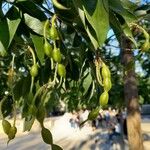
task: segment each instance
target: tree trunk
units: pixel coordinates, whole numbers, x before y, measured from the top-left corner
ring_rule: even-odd
[[[134,59],[133,52],[131,49],[131,42],[128,38],[123,35],[122,34],[121,41],[121,60],[124,67],[124,96],[127,107],[127,127],[128,137],[129,149],[132,150],[144,150],[143,143],[142,133],[141,128],[141,119],[138,101],[138,93],[137,82],[135,72],[135,64]]]

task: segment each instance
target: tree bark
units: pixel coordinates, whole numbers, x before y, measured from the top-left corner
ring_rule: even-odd
[[[132,44],[130,40],[124,35],[122,35],[121,40],[121,60],[124,67],[124,96],[127,107],[127,129],[128,137],[129,149],[132,150],[144,150],[143,143],[142,133],[141,128],[141,117],[139,108],[138,97],[138,93],[137,82],[135,72],[135,66],[134,57],[131,45]]]

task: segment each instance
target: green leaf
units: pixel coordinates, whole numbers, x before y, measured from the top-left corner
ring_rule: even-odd
[[[23,80],[19,80],[15,85],[13,89],[14,98],[15,100],[19,100],[22,95],[22,90]]]
[[[3,99],[1,99],[0,104],[0,119],[3,119],[3,115],[2,110],[3,103],[7,98],[8,97],[3,97]]]
[[[150,9],[150,5],[142,5],[142,6],[137,8],[134,12],[134,14],[139,18],[137,19],[141,18],[139,19],[145,19],[149,21],[150,19],[150,12],[149,14]]]
[[[36,117],[38,121],[39,121],[42,126],[43,124],[43,122],[45,117],[46,111],[44,106],[42,105],[40,105],[37,112]]]
[[[97,118],[99,114],[100,108],[101,107],[98,107],[94,109],[89,113],[88,118],[88,120],[93,120]]]
[[[28,105],[32,104],[34,97],[33,93],[29,92],[26,100],[28,104]]]
[[[24,125],[23,129],[24,133],[26,131],[30,131],[35,120],[35,116],[30,115],[26,117],[24,121]]]
[[[2,101],[1,106],[1,114],[4,118],[11,114],[11,113],[13,109],[13,100],[11,96],[7,96],[9,97],[5,97],[0,101]],[[9,107],[8,108],[8,106],[9,106]]]
[[[93,44],[95,49],[97,49],[99,46],[98,42],[91,32],[91,31],[87,25],[85,28],[87,32],[89,37],[91,40]]]
[[[52,150],[63,150],[60,146],[53,144],[52,145]]]
[[[23,131],[30,131],[34,122],[35,118],[36,111],[37,111],[36,107],[32,104],[33,98],[33,94],[31,93],[29,93],[26,98],[25,100],[24,98],[24,101],[22,113],[22,117],[24,118],[25,116]]]
[[[138,6],[136,3],[132,2],[129,0],[120,0],[122,4],[122,6],[130,11],[134,11]]]
[[[123,17],[128,24],[132,22],[137,20],[136,16],[126,8],[123,7],[121,1],[119,0],[109,0],[109,5],[110,9],[111,9],[115,12]],[[126,6],[127,8],[127,5]]]
[[[85,15],[83,10],[79,9],[79,14],[82,21],[84,25],[86,31],[90,39],[93,44],[95,49],[97,49],[99,47],[98,44],[98,43],[95,38],[92,34],[90,30],[89,29],[89,28],[85,22]]]
[[[85,19],[86,21],[85,16],[85,14],[82,7],[82,2],[78,0],[74,0],[74,3],[76,7],[78,10],[79,15],[83,24],[86,31],[94,47],[96,50],[99,46],[98,43],[96,39],[89,28],[88,25],[87,26]]]
[[[8,21],[9,33],[9,45],[7,46],[9,46],[14,36],[19,25],[21,21],[21,16],[18,9],[16,7],[12,7],[7,13],[6,16],[8,17]]]
[[[126,36],[132,41],[136,48],[137,48],[137,44],[135,40],[129,27],[127,23],[126,22],[123,26],[122,24],[123,31]]]
[[[90,73],[89,73],[83,81],[84,93],[85,94],[88,90],[92,82],[92,77]]]
[[[101,0],[97,0],[96,6],[93,2],[93,1],[86,0],[86,1],[84,0],[84,11],[87,19],[93,28],[95,30],[98,41],[99,46],[102,46],[107,36],[107,35],[109,28],[109,16],[108,1],[106,0],[105,1]]]
[[[43,42],[43,38],[39,36],[31,34],[31,37],[33,42],[36,49],[36,52],[39,59],[41,63],[42,65],[44,61],[44,51]]]
[[[6,18],[6,17],[0,20],[0,51],[1,55],[5,55],[6,52],[5,52],[8,48],[11,43],[12,40],[15,34],[19,24],[21,20],[19,12],[17,8],[13,7],[7,12],[6,16],[9,18]]]
[[[40,20],[41,21],[43,21],[47,19],[46,15],[45,14],[38,6],[39,5],[37,5],[32,1],[27,1],[29,0],[25,1],[18,1],[16,4],[17,7],[21,10],[22,10],[23,13],[26,13],[34,18],[36,18]]]
[[[18,100],[22,97],[26,97],[28,93],[30,88],[29,89],[31,81],[30,78],[30,76],[26,76],[28,77],[25,77],[16,82],[16,84],[14,86],[13,91],[14,99],[17,100]]]
[[[50,144],[50,146],[53,142],[52,134],[51,133],[47,128],[43,127],[41,131],[41,133],[43,140],[46,144]]]
[[[42,35],[43,35],[43,33],[44,23],[40,21],[40,20],[33,17],[27,14],[24,14],[25,21],[26,25],[36,33]]]
[[[10,39],[9,34],[9,30],[8,23],[6,18],[2,19],[4,20],[0,20],[0,51],[4,51],[7,50],[9,43],[9,37]]]
[[[69,75],[71,79],[74,80],[78,81],[79,79],[79,70],[78,63],[79,62],[75,61],[76,60],[72,58],[74,57],[70,55],[68,56],[69,62],[66,68],[67,74],[68,77]],[[69,71],[70,70],[72,71]]]
[[[3,56],[7,56],[7,52],[4,47],[4,46],[0,40],[0,56],[5,57]]]
[[[30,104],[32,105],[29,105],[28,114],[31,115],[35,116],[37,112],[37,109],[35,105],[34,104]]]
[[[110,5],[110,9],[111,9],[114,11],[110,11],[110,16],[111,16],[110,20],[112,27],[115,31],[114,32],[118,34],[119,34],[123,31],[126,36],[132,41],[136,48],[137,46],[137,44],[134,38],[130,29],[129,24],[137,19],[133,14],[123,7],[120,1],[118,0],[114,0],[113,2],[110,0],[109,1]],[[122,27],[122,31],[120,30]],[[115,12],[116,14],[113,13]],[[120,33],[117,33],[118,32]]]
[[[109,14],[110,18],[109,17],[111,26],[116,34],[116,36],[119,36],[122,32],[121,24],[120,23],[118,19],[115,14],[111,11],[110,12],[110,16]]]
[[[84,92],[83,99],[86,99],[87,103],[94,95],[95,85],[94,80],[90,85],[86,92],[85,93]]]

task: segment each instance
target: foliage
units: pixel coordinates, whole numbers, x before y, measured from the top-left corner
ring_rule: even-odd
[[[1,114],[3,119],[17,109],[21,110],[22,118],[25,118],[24,127],[24,131],[30,131],[35,119],[40,122],[42,129],[41,133],[44,141],[47,141],[44,135],[52,134],[44,126],[43,122],[45,116],[45,112],[49,112],[57,107],[62,100],[66,104],[69,111],[86,107],[89,109],[95,108],[99,103],[99,98],[103,91],[110,91],[110,98],[109,103],[115,105],[123,104],[114,100],[122,100],[122,91],[117,89],[122,89],[123,82],[121,78],[122,72],[121,66],[118,62],[118,57],[113,56],[107,47],[111,39],[107,38],[109,29],[112,29],[119,43],[120,41],[120,35],[125,34],[133,43],[133,48],[141,49],[144,44],[148,45],[144,50],[149,50],[149,35],[145,27],[140,26],[141,20],[149,20],[149,5],[140,7],[136,4],[130,1],[116,0],[63,0],[61,4],[55,0],[51,1],[20,0],[12,1],[0,1],[0,4],[0,77],[0,81]],[[112,75],[109,78],[110,81],[104,84],[104,77],[101,71],[106,64],[109,66]],[[150,60],[146,59],[143,63],[143,68],[149,71],[148,65]],[[54,149],[60,149],[51,141],[45,143],[53,144]],[[6,6],[10,7],[5,11],[4,10]],[[140,55],[148,55],[145,52]],[[14,127],[15,125],[15,115],[14,117]],[[111,81],[113,85],[111,90]]]

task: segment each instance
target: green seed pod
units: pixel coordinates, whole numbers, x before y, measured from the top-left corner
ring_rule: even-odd
[[[52,55],[52,48],[51,44],[46,41],[48,40],[45,40],[44,47],[44,52],[46,56],[51,57]]]
[[[8,137],[10,141],[11,140],[14,139],[17,132],[17,128],[14,126],[12,126],[9,131]]]
[[[148,51],[150,48],[150,42],[148,41],[144,41],[146,42],[142,45],[141,50],[144,52]]]
[[[30,73],[32,77],[36,77],[38,74],[38,68],[37,64],[35,64],[31,67],[30,72]]]
[[[96,119],[99,114],[99,108],[95,108],[97,109],[94,109],[90,112],[88,116],[88,120],[92,120]]]
[[[108,92],[111,88],[112,86],[110,78],[104,78],[103,82],[104,90]]]
[[[146,40],[147,41],[149,41],[150,37],[149,33],[143,28],[142,29],[143,33]]]
[[[60,63],[62,58],[61,53],[59,48],[54,48],[54,50],[52,52],[52,57],[54,61]]]
[[[65,78],[66,74],[66,70],[64,65],[62,64],[58,64],[58,68],[57,72],[58,70],[58,75]]]
[[[107,105],[109,97],[109,95],[107,91],[105,91],[100,95],[99,102],[101,106],[103,106]]]
[[[145,39],[145,41],[141,48],[142,51],[146,51],[150,49],[150,36],[148,32],[143,28],[141,26],[141,29],[143,32]]]
[[[8,136],[9,132],[10,128],[11,128],[11,124],[6,120],[3,119],[2,122],[3,130]]]
[[[50,36],[51,39],[55,41],[55,40],[59,40],[58,32],[55,26],[53,25],[52,25],[49,32]]]
[[[50,144],[50,146],[53,142],[52,136],[51,132],[47,129],[43,127],[41,133],[43,140],[46,144]]]
[[[109,69],[108,66],[103,63],[102,70],[102,76],[105,80],[105,78],[110,78],[111,74]]]

